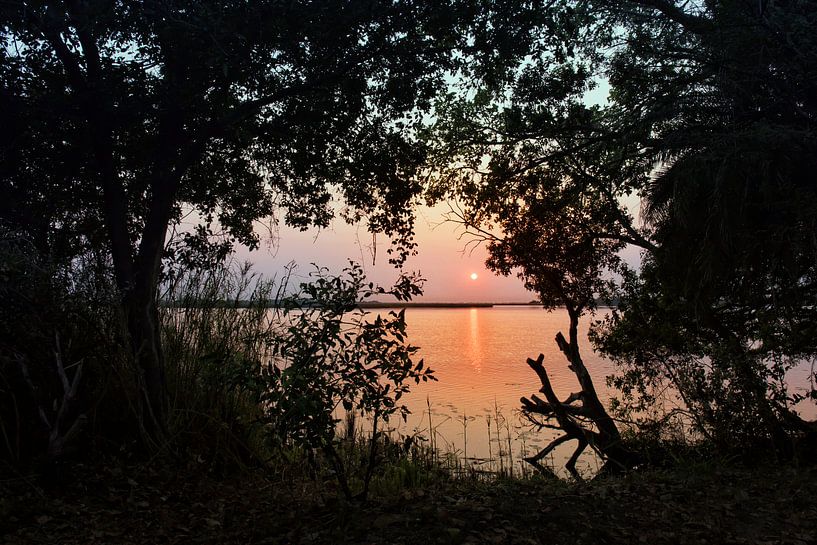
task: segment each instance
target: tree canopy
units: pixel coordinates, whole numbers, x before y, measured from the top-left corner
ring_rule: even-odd
[[[722,432],[721,440],[760,435],[786,444],[785,436],[808,428],[791,410],[803,395],[785,386],[785,371],[817,353],[812,330],[814,319],[815,229],[814,135],[817,46],[812,30],[817,13],[808,2],[683,2],[639,0],[611,2],[553,2],[551,23],[562,30],[559,47],[547,47],[522,61],[504,85],[464,91],[445,107],[436,131],[438,153],[456,160],[438,176],[432,197],[458,196],[466,203],[459,220],[484,235],[491,232],[489,266],[506,275],[516,270],[547,306],[572,303],[566,286],[583,285],[583,300],[590,302],[619,278],[613,297],[622,304],[596,331],[597,345],[622,366],[618,384],[636,409],[654,400],[649,393],[668,383],[678,389],[704,433]],[[616,252],[628,243],[642,249],[642,264],[630,271]],[[602,105],[590,105],[586,93],[599,84],[609,85],[609,96]],[[641,218],[634,218],[623,203],[636,196],[641,202]]]
[[[284,207],[287,222],[296,226],[326,225],[333,214],[331,186],[349,207],[347,216],[369,218],[372,228],[409,237],[407,205],[419,189],[410,176],[422,159],[422,151],[412,139],[410,127],[438,89],[443,71],[452,67],[450,51],[458,45],[457,23],[444,12],[414,2],[316,3],[245,2],[77,2],[10,2],[4,4],[3,92],[5,216],[17,214],[18,224],[59,220],[61,231],[82,239],[105,229],[128,244],[114,250],[134,254],[115,259],[120,268],[139,260],[136,244],[147,250],[164,237],[164,226],[192,206],[208,224],[216,221],[235,239],[251,246],[258,244],[252,222]]]
[[[417,140],[414,127],[422,117],[467,48],[478,48],[485,38],[465,30],[490,24],[490,3],[402,1],[319,2],[237,1],[200,2],[4,1],[0,15],[3,40],[0,67],[0,109],[3,127],[0,219],[36,242],[41,253],[69,260],[91,251],[102,268],[110,266],[119,290],[133,352],[142,369],[151,411],[160,411],[163,380],[161,346],[157,333],[156,292],[169,228],[193,211],[202,221],[187,237],[194,247],[224,255],[234,240],[256,247],[255,221],[283,209],[285,222],[296,227],[325,226],[336,213],[351,221],[367,220],[370,230],[385,232],[397,241],[395,261],[402,261],[413,246],[411,205],[422,188],[414,175],[425,159],[424,146]],[[227,243],[211,247],[209,234],[225,232]],[[496,56],[491,48],[482,48],[487,58]]]

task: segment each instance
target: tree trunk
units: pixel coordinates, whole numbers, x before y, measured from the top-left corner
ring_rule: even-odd
[[[176,80],[184,75],[171,50],[165,49],[164,68],[167,84],[167,102],[162,104],[156,164],[150,182],[150,204],[143,228],[139,234],[139,248],[135,253],[129,222],[132,214],[130,197],[121,177],[120,157],[117,152],[115,134],[118,112],[106,80],[91,14],[83,2],[69,2],[67,7],[75,26],[82,52],[72,52],[59,33],[33,16],[36,25],[53,48],[64,68],[70,85],[78,98],[78,105],[86,120],[102,193],[104,220],[110,243],[111,256],[123,314],[124,324],[133,358],[138,370],[138,384],[143,401],[143,423],[157,438],[161,436],[166,424],[166,386],[156,294],[165,239],[179,183],[186,170],[194,161],[203,146],[190,146],[190,136],[185,134]],[[191,149],[183,154],[185,145]]]
[[[158,440],[166,429],[167,396],[164,359],[161,343],[160,327],[157,304],[154,297],[134,293],[125,299],[124,307],[131,350],[138,372],[138,384],[142,398],[142,423],[149,435]]]
[[[166,234],[171,215],[174,191],[179,181],[160,178],[152,183],[153,191],[149,213],[141,233],[141,239],[135,258],[130,242],[112,235],[111,240],[113,260],[129,344],[138,375],[138,385],[142,402],[142,423],[147,433],[155,440],[161,439],[166,429],[167,395],[164,360],[161,339],[161,326],[157,303],[157,293]],[[127,218],[117,218],[113,215],[112,223],[123,222]]]
[[[150,248],[145,249],[146,234],[143,230],[139,254],[134,259],[133,250],[127,230],[127,210],[126,197],[119,183],[115,180],[105,187],[105,210],[113,264],[124,322],[132,357],[137,368],[139,393],[143,399],[142,422],[149,434],[159,439],[165,429],[166,395],[165,377],[156,294],[166,223],[161,234]]]
[[[539,462],[558,445],[567,441],[576,440],[579,445],[564,467],[578,480],[582,478],[574,466],[579,456],[588,445],[607,461],[602,471],[618,471],[632,467],[638,463],[638,456],[623,446],[619,430],[599,399],[592,380],[580,356],[577,331],[580,310],[567,306],[570,318],[569,341],[559,332],[556,337],[556,342],[569,363],[569,369],[576,375],[581,387],[581,392],[571,394],[563,401],[559,400],[553,389],[543,363],[545,355],[541,354],[536,360],[528,359],[527,363],[536,373],[542,385],[540,392],[545,395],[546,401],[534,396],[521,399],[523,413],[529,416],[540,415],[557,422],[564,435],[557,438],[534,456],[525,459],[545,474],[549,472]],[[594,425],[598,431],[586,426],[582,422]],[[530,418],[533,422],[543,427],[547,426]]]
[[[581,395],[583,403],[607,444],[620,443],[621,437],[617,427],[599,399],[590,375],[584,364],[579,352],[577,328],[580,314],[578,310],[568,307],[570,320],[569,331],[569,342],[566,342],[564,337],[560,332],[556,337],[556,341],[561,351],[570,363],[569,368],[576,376],[582,389]]]

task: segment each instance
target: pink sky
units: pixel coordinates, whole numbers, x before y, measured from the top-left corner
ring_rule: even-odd
[[[418,254],[410,258],[404,266],[406,271],[419,271],[426,280],[422,300],[428,302],[529,302],[535,296],[524,289],[520,280],[515,277],[498,277],[485,268],[486,251],[482,246],[465,249],[467,238],[457,239],[463,230],[454,224],[444,222],[443,214],[448,208],[444,205],[431,208],[423,206],[417,210],[416,236]],[[254,263],[255,270],[267,276],[278,275],[290,261],[297,263],[299,272],[304,278],[312,268],[311,263],[327,267],[334,273],[339,273],[350,259],[362,264],[369,280],[389,287],[400,273],[388,263],[388,240],[383,235],[377,236],[377,258],[373,265],[371,248],[372,240],[364,225],[351,226],[338,219],[329,229],[302,232],[282,226],[276,244],[264,243],[260,250],[251,252],[241,247],[236,258]],[[472,273],[479,275],[475,281],[469,277]]]
[[[416,227],[417,255],[410,257],[403,269],[407,271],[419,271],[426,280],[423,296],[417,301],[434,302],[528,302],[536,298],[534,294],[525,290],[519,278],[497,276],[485,267],[486,251],[484,246],[465,245],[469,239],[460,226],[445,221],[444,213],[449,210],[448,205],[442,204],[434,207],[420,206],[416,213]],[[337,218],[329,229],[310,229],[304,233],[282,225],[275,241],[267,237],[259,250],[251,252],[243,246],[238,249],[236,258],[253,263],[255,270],[266,277],[280,276],[288,263],[297,263],[296,281],[306,280],[313,263],[330,269],[333,274],[338,274],[347,266],[350,259],[362,264],[369,280],[385,287],[391,286],[400,273],[389,263],[386,251],[390,244],[384,235],[377,236],[377,255],[374,265],[371,251],[372,239],[364,225],[349,225]],[[631,247],[624,250],[622,254],[626,261],[635,267],[640,260],[638,248]],[[638,198],[632,196],[622,201],[632,214],[638,216]],[[477,274],[477,280],[470,279],[472,272]]]
[[[483,246],[466,245],[469,239],[462,236],[462,228],[450,222],[444,222],[444,214],[448,209],[448,205],[442,204],[431,208],[422,205],[417,211],[416,234],[418,255],[411,257],[403,267],[408,271],[419,271],[426,280],[423,297],[417,300],[429,302],[529,302],[536,296],[525,290],[519,278],[497,276],[485,268],[486,251]],[[242,246],[237,253],[237,259],[249,261],[255,265],[255,270],[267,276],[280,275],[288,263],[295,262],[304,280],[312,269],[311,262],[328,268],[334,273],[339,273],[351,259],[362,264],[369,280],[384,286],[390,286],[399,274],[388,262],[386,251],[389,245],[388,240],[382,235],[377,238],[377,260],[372,264],[371,237],[364,225],[350,226],[338,218],[329,229],[301,232],[281,225],[278,240],[273,244],[263,244],[260,250],[250,252]],[[586,94],[585,103],[601,105],[606,102],[610,87],[605,80],[597,80],[597,87]],[[628,247],[623,253],[625,260],[635,267],[640,261],[638,249]],[[633,215],[638,216],[639,202],[636,196],[630,196],[622,201]],[[469,278],[472,273],[478,274],[476,281]]]

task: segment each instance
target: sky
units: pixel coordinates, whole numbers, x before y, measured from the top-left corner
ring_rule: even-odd
[[[484,245],[474,246],[460,225],[445,221],[444,215],[450,208],[444,203],[434,207],[420,206],[416,212],[416,229],[417,255],[410,257],[404,265],[404,270],[419,272],[426,279],[423,295],[415,300],[426,302],[491,302],[495,303],[528,302],[537,297],[523,288],[522,281],[515,276],[506,277],[498,276],[485,267],[487,252]],[[259,250],[250,252],[246,247],[238,247],[236,259],[254,263],[254,270],[268,277],[279,277],[290,262],[297,265],[295,279],[307,280],[313,264],[328,268],[334,274],[339,274],[352,260],[362,264],[368,279],[384,287],[392,286],[400,272],[389,264],[386,252],[390,241],[382,234],[376,238],[377,253],[373,260],[372,237],[364,225],[348,225],[338,217],[329,228],[321,230],[313,229],[303,232],[281,225],[275,237],[266,237]],[[610,88],[606,81],[598,80],[597,86],[585,95],[584,100],[587,104],[605,104]],[[639,263],[639,251],[633,247],[623,250],[624,259],[632,265]],[[638,200],[629,197],[624,203],[631,213],[638,216]]]
[[[445,221],[444,214],[449,208],[443,204],[434,207],[420,206],[416,215],[416,229],[417,255],[410,257],[404,265],[403,270],[419,272],[426,279],[423,296],[415,300],[427,302],[528,302],[535,298],[534,294],[526,291],[518,278],[497,276],[485,267],[487,253],[484,246],[467,245],[468,237],[463,237],[463,228]],[[236,259],[253,263],[255,270],[267,276],[279,276],[290,262],[296,263],[299,277],[307,280],[312,263],[329,268],[332,273],[339,273],[352,260],[361,264],[369,280],[386,287],[392,286],[400,271],[389,264],[386,252],[390,242],[384,235],[378,235],[376,239],[377,250],[375,259],[371,250],[372,237],[364,225],[350,226],[341,219],[336,219],[330,228],[321,230],[312,229],[304,233],[282,225],[275,239],[267,238],[259,250],[251,251],[244,247],[238,248]],[[476,273],[476,280],[470,277]]]
[[[525,290],[520,279],[513,275],[508,277],[499,276],[486,268],[487,251],[483,245],[468,244],[469,238],[457,224],[445,221],[445,214],[449,209],[447,205],[441,204],[434,207],[420,206],[416,212],[416,229],[417,255],[411,256],[403,266],[403,270],[418,272],[426,279],[423,295],[414,300],[425,302],[468,303],[484,302],[493,303],[526,303],[536,299],[536,295]],[[352,260],[362,265],[368,280],[389,288],[401,272],[388,262],[389,240],[382,234],[376,237],[376,257],[372,251],[372,236],[363,224],[350,226],[338,217],[329,228],[320,230],[314,228],[304,232],[282,225],[275,237],[263,237],[260,249],[251,251],[241,245],[235,254],[238,260],[252,262],[255,271],[267,277],[280,277],[290,262],[297,265],[293,278],[298,281],[306,281],[315,265],[328,268],[332,274],[339,274]],[[629,246],[622,253],[625,260],[635,267],[639,261],[639,249]],[[624,203],[630,212],[637,215],[638,200],[630,197]]]

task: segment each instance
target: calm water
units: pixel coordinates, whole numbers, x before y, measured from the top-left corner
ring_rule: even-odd
[[[438,382],[416,385],[405,402],[413,413],[406,424],[397,428],[402,433],[418,432],[429,437],[429,403],[431,407],[431,422],[439,448],[472,458],[497,458],[500,451],[506,464],[512,460],[517,471],[522,452],[534,453],[556,435],[552,431],[534,432],[522,424],[518,416],[519,398],[538,392],[540,385],[535,374],[525,362],[528,357],[536,358],[542,352],[555,392],[562,398],[580,387],[554,340],[558,331],[567,331],[568,319],[566,311],[558,310],[549,313],[540,307],[528,305],[481,308],[410,308],[405,311],[410,343],[420,347],[419,355],[435,372]],[[613,370],[612,364],[592,352],[588,342],[583,342],[583,359],[593,378],[602,401],[607,401],[609,394],[605,379]],[[570,442],[553,457],[557,465],[573,451]],[[580,340],[585,341],[591,318],[585,318],[580,325]],[[591,470],[596,461],[589,457],[582,461]]]
[[[553,340],[558,331],[567,331],[568,318],[564,309],[548,312],[537,306],[520,305],[483,308],[410,308],[405,311],[410,343],[420,347],[419,355],[435,372],[438,382],[416,384],[404,401],[413,413],[406,424],[390,422],[401,433],[436,437],[438,448],[471,459],[494,459],[493,464],[472,460],[479,467],[498,469],[497,459],[501,453],[505,469],[510,462],[516,472],[522,468],[521,455],[536,453],[557,435],[553,430],[535,432],[519,418],[520,397],[538,393],[540,385],[535,374],[526,363],[527,358],[544,354],[546,367],[555,391],[560,398],[580,389],[574,374],[567,367],[567,362]],[[612,393],[606,384],[606,377],[615,371],[612,363],[594,353],[587,338],[588,328],[593,319],[599,319],[610,311],[600,310],[595,318],[585,317],[580,324],[579,334],[583,359],[593,379],[601,400],[606,404]],[[807,386],[811,365],[806,363],[788,373],[789,388],[800,391]],[[576,446],[571,442],[559,447],[549,462],[559,469]],[[588,449],[578,464],[580,470],[591,473],[599,463]],[[810,419],[817,417],[817,406],[806,401],[798,406],[798,412]]]

